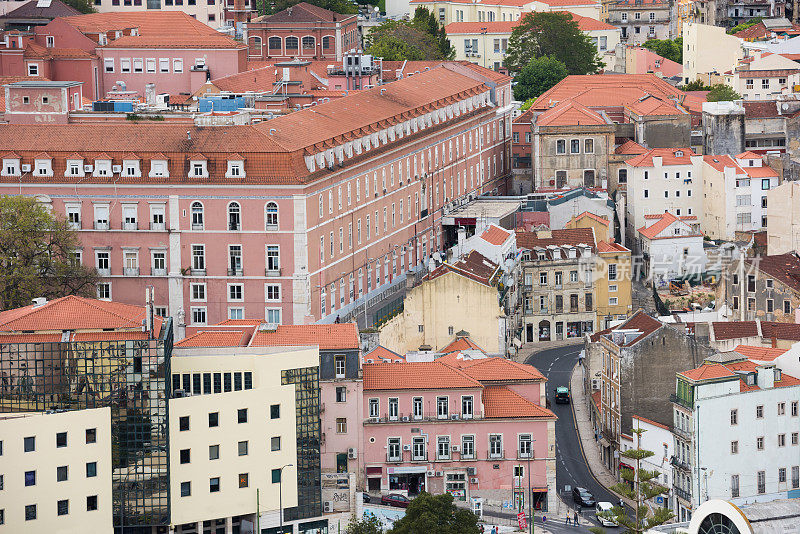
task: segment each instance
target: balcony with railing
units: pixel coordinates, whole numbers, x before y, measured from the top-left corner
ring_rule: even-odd
[[[138,276],[139,274],[139,268],[137,267],[124,267],[123,272],[124,276]]]
[[[685,461],[680,459],[676,456],[672,456],[670,460],[671,465],[680,470],[691,472],[691,465]]]
[[[679,397],[675,394],[670,394],[670,402],[674,403],[689,409],[693,409],[693,405],[689,400]]]
[[[367,417],[364,421],[365,424],[377,424],[416,423],[424,421],[437,421],[441,422],[448,421],[460,421],[478,419],[483,419],[483,413],[474,411],[470,414],[456,413],[440,414],[436,412],[424,412],[421,414],[399,412],[391,415],[385,412],[373,417]]]
[[[683,440],[690,441],[693,439],[693,433],[691,429],[685,429],[678,427],[673,427],[673,433]]]
[[[425,463],[428,462],[428,453],[429,452],[425,451],[421,454],[414,454],[412,451],[411,461],[414,462],[421,462]]]
[[[688,491],[674,485],[673,489],[675,494],[678,498],[683,500],[689,503],[691,503],[692,496],[690,491]]]
[[[159,231],[163,231],[167,228],[166,227],[164,222],[151,222],[150,225],[150,230]]]
[[[505,459],[505,451],[503,450],[496,451],[492,452],[490,449],[488,452],[487,450],[487,460],[500,460]]]
[[[155,276],[166,276],[168,271],[164,268],[153,268],[152,271],[152,275]]]
[[[228,268],[227,271],[228,276],[243,276],[243,270],[240,266],[236,268]]]
[[[403,459],[403,456],[402,449],[395,454],[388,452],[386,454],[386,462],[389,463],[402,463]]]

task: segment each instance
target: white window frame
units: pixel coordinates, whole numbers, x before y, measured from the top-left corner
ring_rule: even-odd
[[[228,302],[244,302],[244,283],[227,283],[227,289],[226,293]],[[241,297],[232,296],[232,289],[239,287]]]
[[[281,324],[282,320],[282,309],[274,307],[265,307],[265,322],[272,324]],[[277,321],[271,320],[270,315],[273,315],[272,320],[275,314],[277,314]]]
[[[271,284],[267,283],[265,286],[265,302],[281,302],[281,295],[282,293],[280,284]],[[272,296],[269,295],[272,294]]]
[[[195,306],[190,308],[190,312],[191,324],[194,325],[203,326],[208,324],[207,307],[205,306]],[[200,314],[202,314],[202,320],[195,320],[200,318]]]
[[[4,158],[3,161],[3,165],[2,169],[0,173],[1,176],[19,176],[21,172],[20,158]]]
[[[84,177],[83,159],[67,159],[65,168],[64,177]]]
[[[203,159],[204,160],[191,160],[189,168],[189,177],[198,177],[207,178],[208,176],[207,160]],[[199,166],[200,173],[197,172]]]
[[[182,73],[183,71],[183,59],[181,58],[173,58],[173,72],[176,73]]]
[[[40,176],[53,177],[52,159],[36,159],[34,169],[34,175]]]
[[[242,178],[246,177],[244,165],[244,161],[240,160],[228,160],[227,165],[226,178]]]
[[[106,159],[100,160],[95,160],[94,165],[93,176],[97,177],[108,176],[112,176],[113,173],[112,168],[112,160]]]
[[[159,58],[158,60],[159,68],[159,72],[162,73],[169,73],[170,71],[170,62],[169,58]]]

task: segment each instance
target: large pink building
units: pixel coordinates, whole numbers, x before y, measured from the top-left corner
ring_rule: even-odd
[[[545,407],[545,378],[533,367],[501,358],[488,358],[476,351],[455,351],[429,362],[364,364],[363,373],[364,405],[364,464],[368,490],[415,495],[424,490],[434,494],[448,492],[462,500],[482,498],[488,503],[498,505],[505,501],[513,502],[516,509],[527,509],[529,484],[535,509],[554,510],[556,501],[554,435],[555,415]]]
[[[132,303],[141,303],[146,286],[154,286],[159,313],[177,317],[179,340],[185,326],[213,324],[226,319],[256,319],[275,324],[299,324],[363,314],[363,304],[402,283],[406,272],[418,268],[432,253],[455,241],[455,228],[443,226],[443,210],[485,193],[503,194],[510,169],[510,78],[478,67],[453,63],[379,87],[254,125],[202,127],[165,123],[64,124],[51,126],[1,125],[0,194],[35,195],[79,231],[83,249],[76,251],[81,262],[97,267],[103,279],[97,297]]]
[[[58,18],[46,25],[36,27],[29,33],[12,32],[5,35],[0,47],[0,76],[39,76],[50,80],[84,82],[83,93],[93,99],[105,98],[109,91],[128,92],[143,97],[147,85],[152,83],[155,93],[191,94],[209,79],[237,73],[246,69],[247,54],[245,46],[225,36],[182,12],[159,12],[134,12],[100,13]]]

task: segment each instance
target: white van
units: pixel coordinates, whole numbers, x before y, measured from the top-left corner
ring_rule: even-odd
[[[617,522],[611,518],[606,515],[611,512],[613,507],[611,503],[607,502],[598,502],[595,508],[595,512],[596,518],[601,525],[606,526],[610,526],[615,527],[619,526]]]

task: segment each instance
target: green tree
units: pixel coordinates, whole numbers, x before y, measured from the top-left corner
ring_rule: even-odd
[[[95,13],[96,11],[91,0],[61,0],[66,4],[85,14],[88,13]]]
[[[580,31],[577,23],[569,12],[533,12],[524,16],[511,33],[504,65],[512,72],[520,72],[532,59],[544,56],[551,56],[564,63],[570,75],[595,73],[605,65],[597,55],[597,47],[589,36]]]
[[[366,53],[391,61],[414,60],[439,60],[450,59],[442,54],[440,43],[436,37],[426,31],[421,31],[415,24],[404,21],[387,20],[370,31],[366,38]]]
[[[706,99],[708,102],[729,101],[741,99],[741,96],[730,87],[723,84],[716,84],[711,87],[709,94],[707,94]]]
[[[451,44],[444,28],[438,21],[435,15],[427,9],[421,6],[416,8],[414,16],[411,22],[412,26],[421,31],[430,34],[436,41],[440,54],[443,59],[453,59],[455,56],[455,49]]]
[[[738,33],[738,32],[749,28],[757,24],[762,21],[762,17],[755,17],[728,30],[727,33],[732,35]]]
[[[98,278],[96,271],[77,263],[74,258],[74,251],[81,245],[78,237],[63,218],[54,216],[40,203],[31,197],[19,196],[0,196],[0,309],[9,309],[29,305],[32,298],[41,297],[51,299],[73,294],[89,296],[93,295]]]
[[[620,474],[623,482],[609,489],[635,502],[634,517],[630,518],[622,507],[614,507],[605,515],[615,521],[629,533],[634,534],[640,534],[650,529],[665,523],[674,516],[670,509],[661,507],[651,511],[647,502],[659,495],[667,493],[668,489],[656,482],[660,475],[658,471],[645,469],[642,464],[645,459],[654,456],[653,452],[641,448],[641,437],[645,430],[637,428],[631,430],[636,440],[637,448],[619,452],[620,456],[627,459],[634,464],[634,469],[623,469]],[[590,528],[596,534],[604,532],[601,528]]]
[[[270,15],[282,11],[303,1],[340,14],[354,14],[358,12],[358,5],[348,0],[256,0],[257,11],[262,15]]]
[[[451,534],[479,534],[480,530],[477,524],[478,519],[476,515],[469,510],[456,507],[453,503],[453,496],[447,493],[434,496],[426,492],[422,493],[411,501],[404,516],[395,522],[388,534],[418,534],[422,533]]]
[[[354,515],[351,519],[345,531],[345,534],[383,534],[383,527],[381,521],[374,515],[371,514],[359,520]]]
[[[543,56],[531,60],[514,79],[516,83],[513,88],[514,98],[519,101],[525,101],[537,97],[563,79],[567,77],[568,73],[567,68],[564,63],[551,56]]]
[[[711,87],[706,85],[699,79],[688,83],[682,87],[682,91],[710,91]]]
[[[648,39],[642,46],[665,58],[680,64],[682,64],[683,53],[682,48],[682,37],[679,37],[674,40],[666,39]]]

